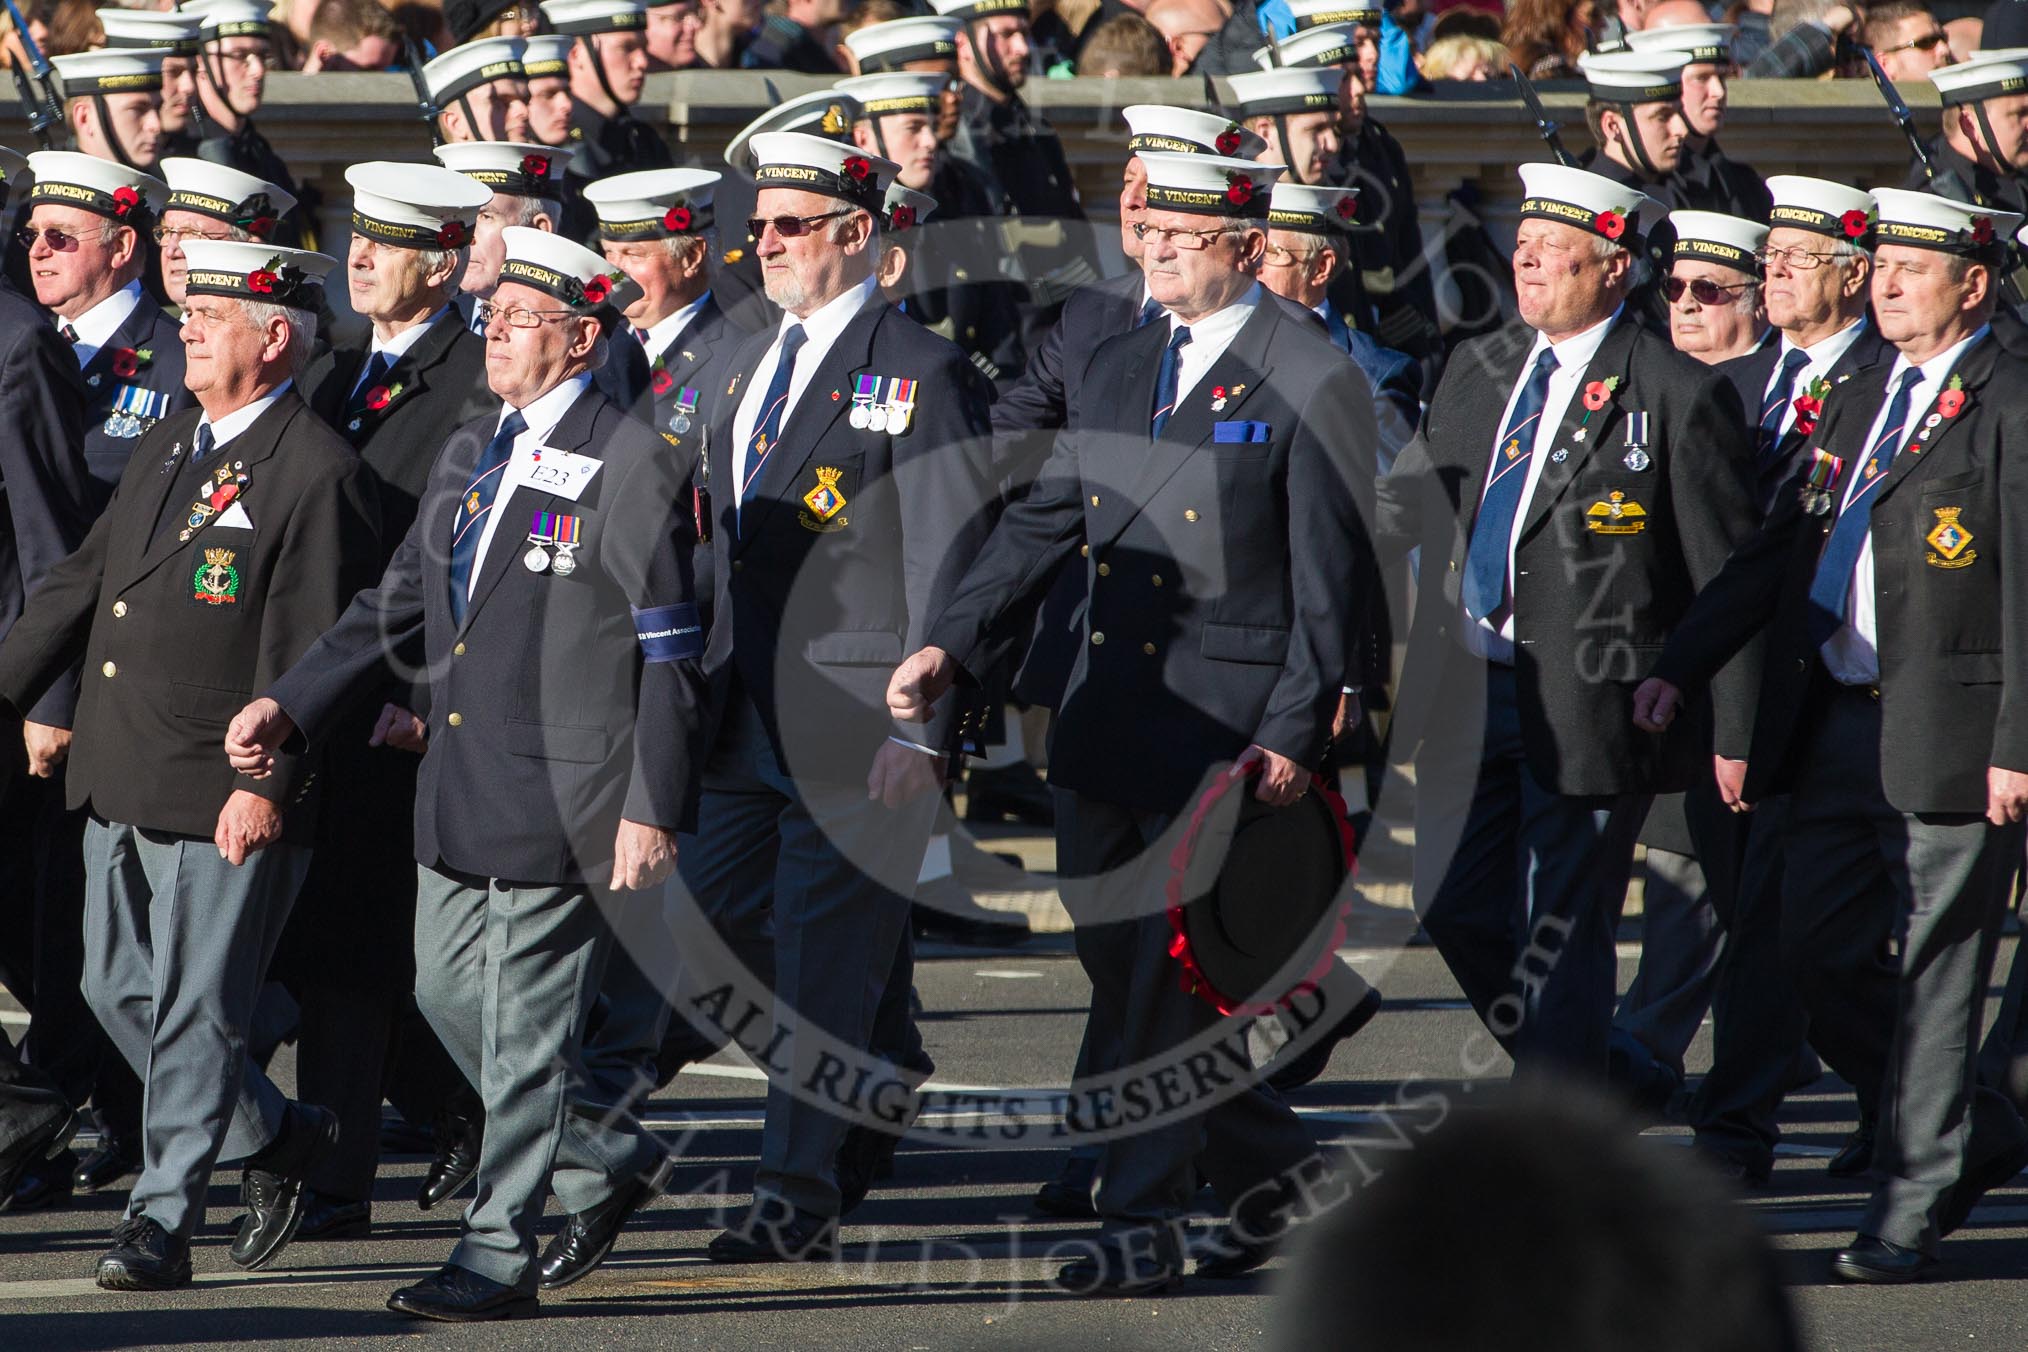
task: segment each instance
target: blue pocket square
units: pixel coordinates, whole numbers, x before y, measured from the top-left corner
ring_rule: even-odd
[[[1219,421],[1214,424],[1214,443],[1264,443],[1271,440],[1271,425],[1265,422],[1238,420],[1234,421]]]

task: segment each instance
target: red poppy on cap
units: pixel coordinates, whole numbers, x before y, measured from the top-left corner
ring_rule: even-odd
[[[662,222],[665,229],[677,232],[689,231],[692,221],[691,211],[685,206],[677,205],[670,208],[665,212]]]
[[[1242,130],[1233,124],[1218,135],[1214,144],[1217,153],[1222,156],[1232,156],[1242,145]]]
[[[262,269],[249,274],[247,281],[248,289],[257,294],[272,294],[277,280],[273,271]]]
[[[845,158],[842,165],[842,170],[845,175],[855,180],[864,180],[871,172],[870,162],[862,156],[853,155]]]
[[[604,275],[597,274],[584,282],[582,288],[586,303],[595,305],[604,303],[609,299],[611,292],[610,280]]]
[[[246,228],[249,234],[256,239],[265,240],[272,231],[276,223],[275,217],[269,216],[258,216],[249,222]]]
[[[1625,217],[1615,211],[1607,210],[1597,214],[1595,218],[1595,227],[1598,233],[1609,240],[1618,240],[1624,234],[1626,227]]]
[[[1974,245],[1982,246],[1992,243],[1995,237],[1994,226],[1991,217],[1981,215],[1973,217],[1971,225],[1971,238]]]
[[[551,162],[549,157],[537,154],[528,154],[522,158],[520,167],[523,175],[537,180],[546,180],[550,174]]]
[[[1339,199],[1334,209],[1340,219],[1349,222],[1355,218],[1357,203],[1356,195],[1348,195]]]
[[[1244,206],[1253,199],[1256,190],[1254,182],[1248,177],[1240,174],[1230,174],[1228,178],[1228,187],[1225,195],[1228,202],[1236,206]]]
[[[123,185],[115,190],[112,195],[115,205],[114,211],[117,216],[123,217],[142,202],[138,193],[133,187]]]
[[[1840,217],[1841,229],[1847,238],[1856,239],[1862,237],[1870,226],[1870,220],[1867,212],[1856,208],[1847,211]]]
[[[463,222],[454,220],[445,223],[437,233],[436,239],[441,246],[447,248],[461,248],[469,242],[469,233]]]
[[[890,229],[897,232],[905,231],[913,227],[916,222],[916,209],[907,203],[895,206],[891,216]]]

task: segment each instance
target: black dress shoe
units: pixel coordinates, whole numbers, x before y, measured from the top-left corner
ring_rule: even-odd
[[[1945,1193],[1939,1204],[1937,1223],[1940,1236],[1947,1236],[1962,1226],[1985,1193],[2008,1182],[2028,1166],[2028,1142],[2018,1142],[1975,1163],[1968,1160],[1958,1182]]]
[[[1098,1216],[1092,1201],[1090,1182],[1088,1178],[1080,1185],[1072,1181],[1060,1178],[1046,1183],[1039,1188],[1033,1200],[1034,1209],[1044,1215],[1066,1219],[1090,1219]]]
[[[141,1168],[141,1153],[139,1143],[108,1138],[77,1161],[73,1177],[75,1190],[89,1193],[107,1188]]]
[[[862,1203],[876,1180],[892,1176],[893,1160],[900,1137],[862,1124],[853,1124],[841,1142],[835,1166],[840,1195],[840,1216],[850,1215]]]
[[[10,1196],[4,1199],[4,1209],[10,1212],[27,1212],[68,1205],[72,1200],[74,1189],[73,1174],[77,1160],[75,1153],[65,1148],[52,1157],[32,1161],[19,1174]]]
[[[600,1206],[567,1216],[563,1229],[553,1238],[542,1255],[539,1270],[540,1287],[545,1290],[563,1289],[590,1274],[610,1252],[623,1225],[638,1211],[666,1189],[675,1169],[675,1158],[665,1156],[645,1174],[633,1174]]]
[[[294,1237],[295,1241],[361,1239],[369,1236],[372,1230],[371,1203],[366,1201],[345,1201],[327,1196],[305,1187],[301,1219]]]
[[[1835,1254],[1832,1264],[1834,1274],[1842,1281],[1875,1284],[1904,1284],[1920,1280],[1937,1267],[1937,1260],[1916,1250],[1905,1248],[1876,1237],[1859,1235],[1853,1244]]]
[[[763,1216],[763,1204],[756,1204],[741,1224],[716,1236],[707,1247],[707,1258],[716,1263],[799,1262],[834,1262],[838,1251],[838,1220],[799,1210],[780,1216],[778,1207],[766,1208],[775,1214]]]
[[[478,1169],[483,1139],[483,1116],[444,1113],[435,1127],[436,1153],[426,1173],[418,1195],[418,1208],[426,1212],[461,1190],[475,1175]]]
[[[52,1102],[41,1105],[44,1121],[21,1137],[0,1156],[0,1211],[8,1210],[19,1179],[30,1166],[64,1153],[78,1126],[78,1115],[59,1103]],[[16,1109],[25,1114],[34,1108]]]
[[[1124,1243],[1110,1235],[1097,1242],[1092,1253],[1065,1264],[1054,1277],[1053,1284],[1068,1293],[1079,1295],[1151,1295],[1165,1290],[1181,1281],[1185,1272],[1182,1254],[1173,1241],[1152,1244]]]
[[[307,1174],[336,1146],[337,1119],[330,1111],[314,1105],[293,1104],[282,1136],[247,1161],[242,1173],[242,1200],[247,1209],[229,1252],[232,1261],[243,1269],[256,1270],[272,1262],[295,1236],[305,1211]]]
[[[540,1308],[537,1297],[449,1263],[426,1279],[392,1293],[386,1303],[389,1310],[416,1317],[446,1322],[479,1322],[534,1317]]]
[[[1858,1125],[1827,1164],[1824,1172],[1831,1177],[1846,1178],[1863,1176],[1871,1170],[1873,1161],[1876,1119],[1871,1115],[1862,1115]]]
[[[1741,1188],[1758,1189],[1766,1186],[1771,1180],[1772,1161],[1720,1150],[1705,1148],[1697,1151],[1707,1168]]]
[[[159,1223],[143,1214],[123,1219],[112,1232],[113,1247],[99,1259],[96,1277],[99,1287],[114,1290],[150,1291],[171,1289],[187,1285],[192,1280],[188,1241],[169,1234]]]
[[[1265,1082],[1278,1092],[1285,1093],[1313,1082],[1327,1067],[1337,1045],[1361,1031],[1378,1013],[1383,1003],[1379,991],[1369,989],[1368,994],[1345,1015],[1334,1028],[1317,1037],[1284,1063],[1270,1070]]]
[[[1214,1236],[1196,1262],[1194,1273],[1198,1277],[1223,1280],[1240,1278],[1269,1261],[1292,1228],[1284,1217],[1272,1221],[1244,1226],[1227,1224]]]
[[[1048,787],[1034,767],[1023,761],[1008,766],[991,769],[974,768],[966,773],[967,802],[965,816],[967,822],[995,823],[1010,819],[1026,825],[1044,827],[1054,825],[1054,802]]]

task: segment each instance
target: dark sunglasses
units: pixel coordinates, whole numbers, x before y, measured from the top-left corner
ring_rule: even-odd
[[[1662,281],[1662,288],[1667,301],[1672,304],[1679,302],[1686,289],[1699,304],[1713,306],[1730,303],[1740,291],[1756,286],[1758,282],[1750,281],[1726,286],[1701,278],[1687,281],[1681,277],[1669,276]]]
[[[46,227],[39,230],[31,226],[24,226],[15,231],[15,237],[24,249],[32,249],[39,238],[54,252],[68,252],[76,248],[80,242],[79,236],[55,227]]]
[[[749,218],[746,223],[750,236],[758,242],[767,228],[772,227],[778,236],[785,239],[799,237],[808,233],[819,223],[851,214],[853,208],[844,208],[813,216],[782,215],[778,216]]]
[[[1912,49],[1927,52],[1948,41],[1948,35],[1939,29],[1917,37],[1910,41],[1890,47],[1876,50],[1876,55],[1882,56]]]

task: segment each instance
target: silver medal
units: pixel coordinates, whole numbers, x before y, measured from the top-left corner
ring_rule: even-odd
[[[559,545],[556,557],[553,565],[556,575],[560,577],[567,577],[573,573],[576,567],[572,546]]]
[[[1566,448],[1559,448],[1552,453],[1550,458],[1553,463],[1563,463],[1568,459],[1569,452]]]
[[[855,402],[848,416],[848,422],[854,429],[863,430],[869,426],[869,411],[866,405]]]
[[[869,429],[878,432],[884,432],[888,430],[890,411],[886,406],[875,406],[869,410],[867,425]]]
[[[671,419],[671,430],[679,435],[686,432],[692,427],[692,421],[688,415],[680,412]]]
[[[548,570],[551,565],[550,555],[540,544],[532,545],[523,558],[524,567],[532,573],[540,574]],[[559,565],[559,572],[563,571]]]
[[[1623,464],[1630,471],[1639,472],[1648,468],[1651,462],[1650,458],[1643,448],[1636,446],[1629,449],[1623,458]]]

